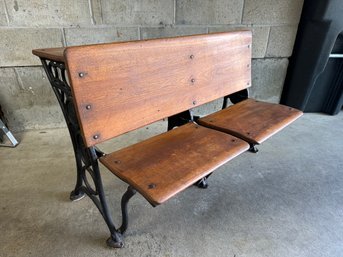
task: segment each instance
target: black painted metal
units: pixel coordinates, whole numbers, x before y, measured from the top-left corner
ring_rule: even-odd
[[[127,229],[128,225],[128,215],[127,206],[128,202],[132,196],[133,197],[136,193],[136,190],[130,186],[129,186],[127,190],[123,196],[121,202],[121,206],[122,212],[123,222],[121,226],[118,230],[121,234],[124,234]]]
[[[281,103],[306,111],[315,112],[325,112],[329,113],[323,96],[331,91],[336,95],[341,90],[331,90],[332,85],[329,84],[324,87],[327,92],[323,93],[317,93],[319,79],[326,67],[333,49],[335,42],[339,35],[343,30],[343,21],[342,17],[343,9],[343,0],[305,0],[294,48],[290,61],[283,91],[281,99]],[[313,101],[323,101],[323,104],[317,105]]]
[[[240,91],[239,91],[228,96],[227,96],[233,104],[235,104],[247,99],[248,99],[249,93],[248,94],[248,89],[244,89]],[[222,109],[223,109],[227,107],[227,105],[226,103],[224,107],[224,104]]]
[[[247,150],[253,153],[258,153],[259,150],[258,149],[255,144],[250,144],[250,148]]]
[[[181,126],[188,123],[188,122],[193,121],[193,115],[190,109],[186,111],[182,112],[172,116],[168,117],[168,127],[167,129],[168,131],[174,128],[174,127]]]
[[[105,196],[98,163],[98,158],[105,154],[96,147],[86,147],[81,134],[80,126],[77,119],[74,105],[71,90],[66,77],[66,70],[63,63],[53,61],[45,59],[41,59],[45,71],[62,110],[69,132],[73,146],[77,169],[77,175],[75,188],[71,193],[69,198],[73,201],[80,200],[86,195],[92,200],[103,217],[109,229],[111,235],[107,242],[108,245],[115,248],[119,248],[123,247],[122,233],[126,230],[128,225],[127,204],[130,198],[134,195],[135,191],[133,188],[129,187],[128,191],[123,196],[121,205],[122,209],[122,224],[120,229],[116,229],[109,210]]]

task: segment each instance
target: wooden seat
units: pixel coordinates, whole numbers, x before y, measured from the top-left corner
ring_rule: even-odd
[[[259,144],[261,143],[291,123],[303,114],[301,111],[284,105],[268,103],[254,100],[255,99],[248,99],[212,114],[198,120],[198,123],[204,126],[228,133],[244,140],[252,144]]]
[[[182,126],[170,131],[112,153],[100,158],[100,161],[113,173],[121,179],[131,185],[138,191],[154,206],[162,203],[171,197],[210,173],[215,169],[248,149],[249,145],[244,141],[227,134],[191,123]]]

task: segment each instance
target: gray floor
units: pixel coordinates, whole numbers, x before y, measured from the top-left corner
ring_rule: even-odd
[[[206,190],[191,187],[161,206],[153,208],[139,195],[135,196],[130,203],[129,209],[131,221],[125,240],[125,249],[115,250],[106,247],[105,241],[108,236],[108,231],[99,213],[90,200],[86,198],[77,202],[70,202],[67,197],[74,184],[75,168],[71,145],[66,129],[58,129],[42,131],[32,131],[17,135],[21,143],[16,149],[0,148],[0,256],[164,256],[305,256],[343,256],[343,112],[336,116],[329,116],[318,114],[308,114],[260,146],[259,154],[245,153],[218,169],[210,179],[210,187]],[[161,122],[121,137],[102,147],[106,150],[116,149],[165,130],[165,123]],[[115,211],[113,216],[117,222],[120,218],[118,208],[121,195],[127,186],[103,168],[106,193]]]

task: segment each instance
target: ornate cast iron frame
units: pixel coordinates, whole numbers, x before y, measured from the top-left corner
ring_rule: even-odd
[[[105,154],[95,147],[86,147],[83,141],[79,124],[76,115],[71,89],[67,78],[66,69],[64,63],[41,58],[42,63],[53,90],[57,98],[63,113],[69,132],[73,146],[77,169],[77,176],[75,188],[70,194],[70,200],[75,201],[80,200],[86,195],[90,197],[102,215],[110,231],[110,236],[107,240],[107,245],[111,247],[118,248],[124,247],[122,236],[127,229],[128,225],[128,220],[127,205],[129,200],[136,192],[130,185],[122,197],[121,201],[122,223],[120,227],[116,228],[113,222],[105,196],[98,163],[98,158]]]

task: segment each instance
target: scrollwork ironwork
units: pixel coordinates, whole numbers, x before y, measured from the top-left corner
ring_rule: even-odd
[[[77,169],[77,176],[75,188],[70,195],[70,199],[74,201],[82,199],[86,195],[92,200],[103,217],[110,231],[111,235],[107,242],[108,245],[112,247],[119,248],[123,247],[122,235],[127,228],[128,221],[127,208],[127,204],[130,198],[135,194],[135,190],[129,187],[128,191],[123,196],[121,201],[122,215],[122,224],[119,229],[116,229],[109,211],[104,192],[98,164],[98,158],[104,154],[96,147],[86,147],[81,134],[80,126],[77,119],[72,93],[67,77],[67,72],[64,63],[45,59],[41,59],[43,66],[63,113],[69,132],[73,146]],[[92,186],[87,175],[89,175],[93,182]]]

